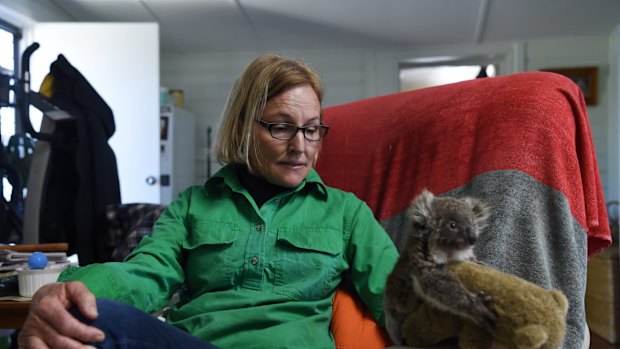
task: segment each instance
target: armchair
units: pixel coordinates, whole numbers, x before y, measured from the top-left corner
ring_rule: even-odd
[[[425,187],[439,195],[476,196],[489,202],[493,208],[492,221],[475,248],[479,260],[544,286],[559,288],[567,295],[570,304],[564,348],[581,348],[588,340],[584,301],[587,259],[610,245],[611,239],[596,157],[583,96],[578,87],[568,79],[553,73],[532,72],[470,81],[367,99],[324,109],[324,120],[330,127],[330,135],[324,141],[317,169],[326,184],[352,192],[368,203],[399,249],[403,247],[407,225],[405,211],[412,198]],[[364,343],[359,334],[334,331],[337,347],[351,347],[352,340]],[[379,338],[384,335],[378,327],[363,335]],[[350,320],[335,316],[333,329]],[[357,303],[357,312],[363,312],[364,308]]]

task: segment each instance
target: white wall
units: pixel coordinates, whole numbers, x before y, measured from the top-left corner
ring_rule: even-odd
[[[618,126],[611,131],[612,126],[618,124],[618,113],[611,119],[610,105],[618,102],[617,93],[612,94],[610,73],[618,64],[618,58],[611,63],[609,37],[575,37],[551,40],[536,40],[520,43],[503,43],[472,46],[437,47],[407,50],[362,50],[284,51],[278,53],[302,59],[315,67],[323,77],[326,89],[324,106],[335,105],[369,97],[398,92],[398,62],[408,58],[445,55],[451,53],[461,55],[499,54],[506,58],[501,70],[503,74],[521,71],[530,71],[554,67],[599,66],[599,103],[588,109],[604,190],[608,200],[618,198],[618,135]],[[197,116],[197,182],[203,181],[206,174],[206,129],[209,125],[215,130],[229,90],[236,78],[250,61],[263,52],[236,52],[230,53],[183,55],[161,55],[161,82],[168,88],[182,88],[185,92],[186,107]],[[213,170],[220,167],[213,162]]]

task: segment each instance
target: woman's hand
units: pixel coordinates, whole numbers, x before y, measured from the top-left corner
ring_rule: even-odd
[[[18,344],[20,349],[83,348],[92,348],[81,343],[92,342],[102,342],[105,336],[101,330],[83,323],[73,316],[67,309],[75,306],[86,319],[94,320],[98,316],[95,297],[82,282],[71,282],[61,283],[57,282],[45,285],[38,290],[33,297],[28,316],[18,337]]]

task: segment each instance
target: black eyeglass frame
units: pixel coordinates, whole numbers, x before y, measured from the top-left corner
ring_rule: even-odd
[[[267,122],[261,119],[255,121],[268,130],[272,138],[280,140],[290,140],[294,138],[301,129],[305,140],[310,141],[319,141],[325,138],[329,130],[329,126],[324,124],[315,125],[311,125],[299,127],[293,124],[285,123],[273,123]],[[290,138],[281,138],[273,136],[272,128],[278,125],[284,125],[288,127],[294,127],[295,131]],[[317,127],[324,130],[323,134],[320,138],[316,139],[309,139],[306,134],[306,130],[310,129]],[[319,136],[322,134],[319,130]]]

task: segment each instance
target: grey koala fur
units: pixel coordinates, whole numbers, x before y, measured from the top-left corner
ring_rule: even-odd
[[[426,302],[437,308],[471,320],[483,328],[491,330],[497,321],[497,316],[486,306],[493,300],[481,293],[473,293],[467,290],[457,277],[447,267],[447,263],[452,261],[475,260],[473,246],[484,229],[490,216],[490,207],[482,201],[475,198],[436,197],[426,189],[414,198],[408,210],[408,216],[411,221],[411,229],[405,246],[393,270],[387,279],[384,300],[386,329],[395,344],[405,345],[402,330],[402,324],[406,316],[422,302]]]

